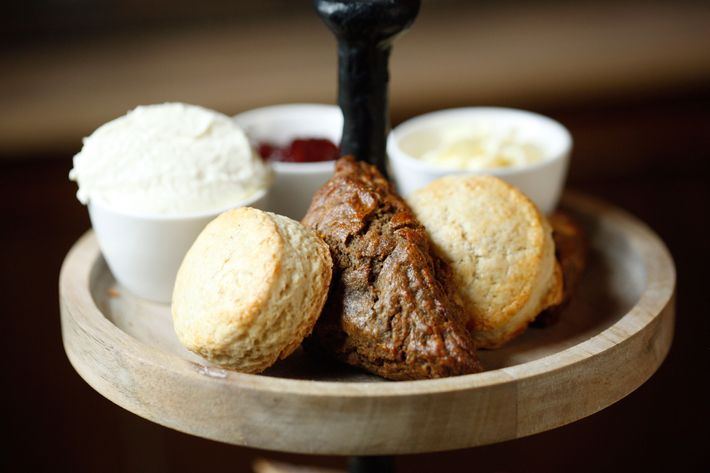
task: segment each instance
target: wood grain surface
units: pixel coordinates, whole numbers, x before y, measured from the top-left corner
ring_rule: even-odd
[[[556,326],[543,330],[531,330],[502,350],[480,353],[489,371],[480,374],[428,381],[387,382],[357,371],[312,359],[300,352],[262,375],[248,375],[214,368],[184,350],[173,335],[168,307],[140,301],[116,285],[101,256],[93,233],[87,233],[68,254],[59,279],[64,347],[74,368],[97,391],[124,408],[157,423],[198,436],[244,446],[283,451],[318,454],[397,454],[447,450],[500,442],[555,428],[595,413],[629,394],[652,375],[668,353],[673,335],[675,275],[674,263],[663,243],[645,225],[624,212],[581,195],[567,194],[562,203],[582,220],[591,238],[591,265],[582,281],[579,293]]]

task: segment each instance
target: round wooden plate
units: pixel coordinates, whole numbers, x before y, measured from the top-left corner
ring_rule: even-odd
[[[244,446],[312,454],[370,455],[415,453],[464,448],[513,439],[561,426],[596,412],[622,398],[646,381],[660,365],[669,350],[673,335],[675,268],[666,247],[649,228],[624,212],[581,195],[567,193],[562,206],[582,220],[591,241],[590,263],[573,301],[554,327],[530,330],[501,350],[479,352],[487,372],[438,380],[389,382],[347,367],[315,359],[300,351],[259,376],[221,370],[183,349],[173,332],[169,307],[134,298],[116,284],[102,257],[93,233],[85,234],[67,255],[60,277],[62,332],[66,353],[78,373],[98,392],[128,410],[159,424],[198,436]]]

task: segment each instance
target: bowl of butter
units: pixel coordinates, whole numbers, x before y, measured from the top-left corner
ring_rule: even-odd
[[[573,141],[568,130],[558,122],[542,115],[523,110],[495,107],[468,107],[443,110],[425,114],[406,121],[393,129],[388,138],[387,149],[389,171],[400,193],[405,197],[437,178],[453,174],[484,174],[496,176],[519,188],[545,213],[550,213],[556,208],[565,180]]]

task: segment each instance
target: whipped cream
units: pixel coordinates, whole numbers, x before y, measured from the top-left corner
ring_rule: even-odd
[[[500,128],[484,123],[472,123],[468,126],[458,126],[441,130],[436,145],[432,148],[422,152],[418,158],[424,161],[446,167],[474,170],[520,167],[541,161],[543,157],[543,151],[539,146],[521,139],[519,131],[515,128]]]
[[[226,209],[250,198],[270,185],[272,171],[256,154],[243,130],[227,116],[201,107],[179,103],[167,103],[138,107],[121,117],[104,124],[83,141],[83,148],[74,158],[69,178],[78,183],[77,198],[84,204],[96,200],[111,208],[132,213],[159,214],[173,216]]]

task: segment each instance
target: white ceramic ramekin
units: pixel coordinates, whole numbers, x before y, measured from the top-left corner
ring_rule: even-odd
[[[104,204],[91,199],[88,205],[90,219],[103,255],[112,273],[120,284],[132,293],[142,298],[161,303],[170,303],[176,275],[185,254],[206,224],[228,208],[216,211],[182,216],[170,216],[130,213],[115,210]],[[267,207],[268,190],[262,190],[249,199],[241,202],[237,202],[229,208],[247,206],[263,209]]]
[[[558,202],[565,181],[572,144],[571,134],[563,125],[545,116],[522,110],[492,107],[471,107],[443,110],[422,115],[404,122],[392,130],[388,138],[387,149],[389,170],[401,194],[405,197],[417,189],[442,176],[454,174],[487,174],[496,176],[516,186],[535,202],[542,212],[548,213],[554,210]],[[482,122],[496,128],[515,129],[519,138],[542,148],[543,160],[520,167],[477,170],[444,167],[420,160],[412,156],[414,146],[421,153],[422,147],[433,146],[436,141],[436,131],[452,127],[460,128],[462,124]]]
[[[312,104],[283,104],[254,109],[237,115],[233,118],[246,133],[255,146],[263,142],[284,145],[297,138],[326,138],[338,145],[342,135],[343,117],[340,108],[334,105]],[[305,214],[310,204],[313,195],[334,173],[334,161],[308,163],[295,163],[273,162],[274,182],[269,200],[269,210],[299,221]]]

